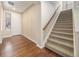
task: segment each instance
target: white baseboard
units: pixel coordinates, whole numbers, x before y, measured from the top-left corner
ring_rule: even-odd
[[[41,47],[38,43],[37,46],[37,47],[42,48],[40,49],[44,48],[43,44]]]
[[[17,35],[21,35],[21,33],[17,34],[13,34],[9,35],[4,35],[3,38],[5,38]]]
[[[42,49],[44,47],[40,45],[35,41],[26,35],[25,34],[21,34],[23,35],[30,40],[36,44],[36,46]]]
[[[36,44],[37,44],[37,42],[31,39],[31,38],[24,34],[21,35],[23,35],[30,40]]]
[[[7,35],[3,36],[3,38],[5,38],[13,36],[14,35]]]
[[[40,45],[37,43],[37,42],[26,35],[25,34],[21,34],[23,35],[30,40],[35,43],[37,47],[42,48],[44,47]]]

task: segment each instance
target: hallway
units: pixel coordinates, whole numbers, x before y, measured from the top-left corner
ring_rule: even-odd
[[[3,42],[1,46],[3,47],[0,47],[1,48],[0,52],[1,51],[0,55],[3,57],[4,55],[4,57],[7,56],[12,57],[12,56],[16,57],[14,56],[19,57],[26,57],[24,56],[31,57],[39,57],[37,56],[44,57],[50,57],[48,56],[53,57],[51,56],[55,57],[58,56],[56,57],[60,56],[55,53],[51,51],[46,48],[41,49],[36,46],[35,43],[34,43],[23,36],[21,35],[15,35],[17,36],[8,37],[10,38],[5,38],[5,40],[3,40]]]
[[[68,57],[74,57],[79,56],[79,24],[79,1],[71,1],[73,2],[67,1],[0,1],[0,56],[3,57],[61,57],[59,56]]]

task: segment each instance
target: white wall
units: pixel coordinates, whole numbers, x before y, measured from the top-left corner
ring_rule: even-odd
[[[23,34],[28,38],[34,42],[39,46],[41,46],[41,7],[40,3],[36,4],[33,4],[29,9],[24,12],[22,18],[23,18],[22,21],[23,19],[22,24],[22,28],[23,26],[22,30]]]
[[[9,36],[21,34],[21,14],[20,14],[16,12],[5,10],[4,11],[4,24],[3,29],[4,27],[3,32],[3,37],[9,37]],[[5,17],[6,15],[5,14],[6,12],[11,13],[11,31],[7,31],[5,28]]]
[[[50,2],[46,1],[42,1],[41,4],[41,17],[42,27],[43,29],[48,22],[54,13],[56,9],[60,4],[62,2],[58,1],[52,1]]]
[[[62,10],[72,9],[74,4],[73,5],[73,1],[62,1]]]
[[[58,17],[61,10],[62,10],[61,7],[61,3],[62,5],[61,1],[42,1],[41,4],[41,28],[42,30],[41,31],[43,35],[42,36],[42,40],[41,38],[42,42],[41,40],[42,44],[41,42],[42,46],[43,47],[44,47],[46,42],[47,42],[47,38],[48,39],[53,27],[54,27],[54,25]],[[43,29],[48,22],[54,14],[55,12],[56,11],[56,14],[55,15],[52,19],[50,23],[49,23],[45,29]],[[58,10],[56,10],[56,9],[57,9]]]
[[[0,33],[1,31],[1,15],[0,17]],[[0,16],[1,14],[1,1],[0,3]]]
[[[79,7],[79,1],[62,1],[62,10],[71,9],[75,7]]]
[[[73,38],[74,42],[74,56],[75,56],[79,57],[79,7],[74,7],[72,11],[73,11],[73,37],[74,39]]]
[[[3,16],[3,8],[1,2],[0,3],[0,43],[2,43],[2,28],[3,24],[2,26]]]

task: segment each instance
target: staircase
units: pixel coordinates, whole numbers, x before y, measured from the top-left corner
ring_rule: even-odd
[[[72,10],[70,9],[68,10],[62,11],[59,16],[57,21],[53,29],[52,30],[52,31],[46,43],[46,48],[47,48],[61,55],[62,56],[68,56],[66,57],[70,56],[74,56],[73,49],[73,33],[72,20]]]

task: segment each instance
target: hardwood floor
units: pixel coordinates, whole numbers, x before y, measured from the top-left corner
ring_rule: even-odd
[[[21,35],[16,35],[18,36],[14,36],[7,38],[4,39],[2,44],[0,46],[0,56],[5,57],[60,57],[60,55],[58,55],[55,53],[51,51],[46,48],[41,49],[36,46],[37,45],[23,36]]]

